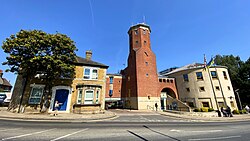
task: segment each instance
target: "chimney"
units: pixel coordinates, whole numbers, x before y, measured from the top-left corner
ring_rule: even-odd
[[[87,60],[91,60],[92,56],[92,51],[91,50],[87,50],[86,53],[86,58]]]

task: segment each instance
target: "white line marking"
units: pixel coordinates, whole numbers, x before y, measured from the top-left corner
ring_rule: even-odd
[[[205,130],[203,131],[190,131],[190,132],[203,133],[201,132],[209,133],[207,132],[211,133],[216,132],[221,132],[223,130]]]
[[[22,128],[15,128],[11,129],[7,129],[1,130],[0,131],[4,131],[17,130]]]
[[[85,129],[83,129],[76,132],[74,132],[70,134],[68,134],[64,136],[59,137],[55,139],[49,141],[54,141],[67,137],[78,133],[84,131],[88,130],[88,128]]]
[[[54,127],[53,129],[45,130],[37,132],[26,134],[21,135],[17,136],[10,137],[2,139],[3,140],[7,140],[12,139],[19,138],[32,135],[41,133],[45,132],[56,129]]]
[[[193,139],[187,139],[190,141],[196,141],[209,140],[217,140],[222,139],[220,140],[227,139],[235,138],[239,138],[242,136],[229,136],[225,137],[219,137],[211,138],[207,138]]]

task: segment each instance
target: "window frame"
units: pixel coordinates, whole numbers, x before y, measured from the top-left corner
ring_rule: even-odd
[[[98,80],[98,77],[99,69],[97,68],[85,67],[83,73],[83,79],[86,80]],[[89,74],[85,74],[86,70],[89,70]],[[93,72],[96,71],[96,73]],[[96,76],[94,76],[95,73]]]
[[[225,79],[227,80],[228,79],[227,72],[226,71],[222,71],[224,78]]]
[[[217,72],[215,71],[211,71],[210,73],[212,78],[215,79],[219,78],[218,77]]]
[[[35,84],[31,85],[31,89],[29,97],[28,103],[31,104],[37,105],[41,103],[42,97],[44,93],[44,91],[45,85],[33,85]],[[41,89],[42,91],[39,97],[37,96],[33,96],[33,93],[34,89]],[[31,99],[40,99],[39,102],[31,102]]]
[[[82,104],[82,103],[83,89],[82,88],[78,88],[77,100],[77,104]],[[81,96],[79,96],[80,94],[80,90],[81,92]],[[79,103],[79,101],[80,101],[80,102]]]
[[[184,82],[189,82],[188,74],[183,74],[183,78]]]
[[[95,104],[93,103],[94,97],[94,90],[90,89],[86,89],[84,95],[84,104]],[[92,98],[86,98],[87,94],[87,91],[91,91],[92,93]]]
[[[196,79],[199,80],[204,80],[202,72],[196,72]],[[201,74],[201,76],[198,75]]]

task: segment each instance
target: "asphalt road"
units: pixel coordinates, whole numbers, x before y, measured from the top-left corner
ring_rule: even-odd
[[[46,141],[67,140],[100,140],[115,141],[119,140],[132,141],[148,140],[177,141],[240,141],[245,141],[250,140],[250,121],[240,122],[211,122],[191,121],[180,119],[176,119],[152,113],[136,113],[130,114],[120,113],[118,118],[110,120],[90,123],[78,123],[74,122],[70,123],[60,122],[45,122],[23,121],[18,121],[0,120],[0,140],[14,140],[19,141],[42,140]]]

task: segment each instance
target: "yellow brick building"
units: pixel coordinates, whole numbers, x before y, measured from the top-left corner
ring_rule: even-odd
[[[57,100],[60,104],[58,109],[58,113],[72,113],[95,112],[99,112],[105,109],[105,98],[106,78],[106,74],[108,66],[91,60],[92,52],[87,50],[86,54],[86,58],[77,57],[75,64],[75,78],[62,78],[58,79],[53,85],[51,89],[51,95],[49,95],[47,99],[44,94],[45,88],[45,84],[42,78],[43,77],[33,78],[27,81],[26,87],[23,89],[23,79],[20,75],[17,77],[13,92],[13,94],[9,108],[10,109],[22,112],[37,112],[41,111],[54,112],[55,108],[55,103]],[[24,90],[24,94],[22,95],[22,90]],[[43,107],[49,107],[47,108]]]

